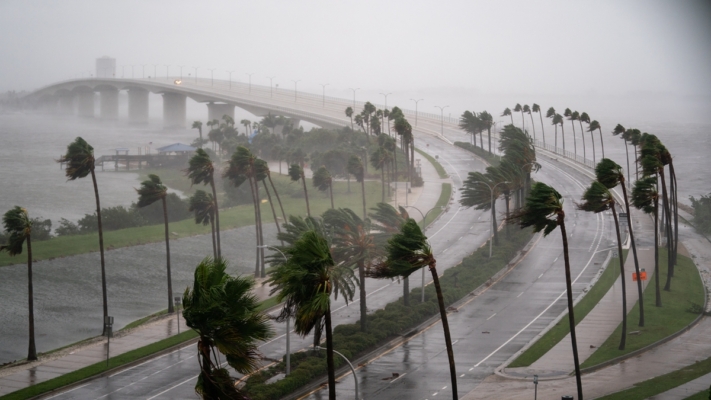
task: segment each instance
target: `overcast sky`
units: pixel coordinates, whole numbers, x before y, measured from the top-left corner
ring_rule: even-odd
[[[119,76],[125,64],[127,76],[133,65],[148,64],[146,75],[153,75],[153,64],[159,64],[158,75],[165,76],[167,63],[173,76],[178,74],[177,65],[184,65],[184,76],[197,65],[199,77],[209,77],[208,68],[215,68],[215,78],[227,79],[227,70],[234,70],[233,80],[247,81],[250,72],[253,83],[269,85],[268,75],[283,87],[293,87],[293,80],[299,80],[299,90],[321,93],[320,83],[328,83],[327,94],[346,96],[351,88],[360,87],[364,93],[394,92],[406,101],[419,94],[446,93],[456,96],[509,96],[513,99],[534,96],[623,96],[628,95],[710,99],[711,91],[711,2],[678,0],[580,1],[265,1],[70,1],[1,0],[0,5],[0,90],[31,90],[51,83],[94,73],[95,58],[106,55],[116,58]]]

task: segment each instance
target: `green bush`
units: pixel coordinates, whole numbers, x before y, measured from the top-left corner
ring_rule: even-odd
[[[482,158],[490,164],[495,166],[498,165],[499,161],[496,156],[490,153],[486,150],[466,142],[455,142],[454,145],[469,151],[473,153]]]

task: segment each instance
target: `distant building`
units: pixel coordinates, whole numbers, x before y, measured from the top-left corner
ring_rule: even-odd
[[[96,78],[114,78],[116,73],[116,59],[106,56],[96,59]]]

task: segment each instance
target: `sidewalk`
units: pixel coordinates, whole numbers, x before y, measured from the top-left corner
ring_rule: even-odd
[[[38,361],[0,368],[0,397],[8,394],[106,360],[106,338],[96,337],[48,355],[41,355]],[[178,331],[177,317],[173,315],[163,317],[133,329],[116,332],[110,343],[110,356],[113,357],[149,345],[176,335]],[[423,187],[413,188],[407,195],[407,204],[426,212],[435,206],[440,195],[442,182],[448,181],[440,178],[433,165],[425,160],[422,164],[422,174],[425,183]],[[259,301],[269,298],[269,287],[261,285],[258,279],[254,291]],[[405,188],[398,189],[397,198],[394,192],[391,203],[394,207],[396,198],[399,205],[406,206]],[[180,315],[180,333],[189,329]],[[418,212],[411,212],[411,217],[417,220],[421,219]],[[271,166],[278,172],[278,165]]]

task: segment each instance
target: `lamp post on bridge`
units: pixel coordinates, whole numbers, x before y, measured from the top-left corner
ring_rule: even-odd
[[[404,206],[407,208],[412,208],[416,210],[421,214],[422,218],[422,232],[424,233],[426,226],[426,218],[429,213],[434,210],[438,209],[442,210],[445,208],[442,206],[438,207],[434,207],[428,210],[424,215],[420,209],[414,206]],[[422,277],[421,298],[421,302],[424,303],[425,279],[425,266],[422,269]]]
[[[229,74],[229,87],[231,90],[231,74],[236,71],[232,70],[227,70],[229,71],[225,71]]]
[[[380,94],[384,96],[384,108],[387,109],[387,96],[393,93],[386,93],[388,94],[380,93]]]
[[[472,183],[484,184],[490,189],[491,197],[490,203],[491,207],[491,217],[489,247],[489,258],[491,258],[492,254],[493,231],[494,227],[494,196],[493,198],[494,189],[499,185],[504,184],[508,184],[511,182],[500,182],[496,184],[492,187],[488,183],[480,181],[476,181]]]
[[[325,87],[329,85],[329,83],[325,83],[327,84],[320,84],[322,87],[323,88],[322,103],[323,108],[325,108]]]
[[[418,111],[418,105],[419,101],[421,101],[424,99],[420,99],[416,100],[411,98],[410,100],[414,101],[416,105],[416,115],[415,124],[417,127]]]
[[[353,91],[353,109],[355,113],[355,92],[361,88],[348,88]]]
[[[180,79],[182,82],[183,77],[182,72],[182,70],[184,66],[182,65],[178,66],[180,69]]]
[[[122,79],[125,78],[125,69],[126,65],[122,65],[122,75],[121,77]]]
[[[197,85],[198,76],[198,72],[197,72],[199,67],[193,67],[195,71],[195,82]]]
[[[271,77],[267,77],[270,79],[270,98],[273,97],[273,93],[272,88],[273,78],[274,80],[275,76]]]
[[[288,316],[286,319],[286,369],[285,376],[288,376],[290,373],[290,323]],[[269,248],[275,250],[281,254],[284,259],[285,264],[288,260],[284,253],[276,247],[268,245],[259,245],[258,248]]]
[[[169,80],[169,67],[170,67],[169,65],[165,65],[166,69],[166,80]]]
[[[211,86],[214,86],[214,72],[215,68],[209,68],[207,69],[211,71]]]
[[[134,69],[135,65],[131,65],[132,77],[133,80],[135,78]]]
[[[448,105],[443,107],[437,106],[434,107],[441,109],[441,136],[443,136],[443,110],[448,107]]]
[[[142,65],[142,79],[145,79],[145,70],[146,64],[142,64],[141,67]]]
[[[248,93],[252,94],[251,93],[251,76],[255,73],[246,73],[249,77],[249,86]]]
[[[154,68],[154,79],[157,79],[157,66],[158,66],[157,64],[153,64]]]
[[[297,100],[297,84],[300,80],[300,79],[298,80],[291,80],[294,82],[295,86],[294,95],[295,93],[295,103]]]

